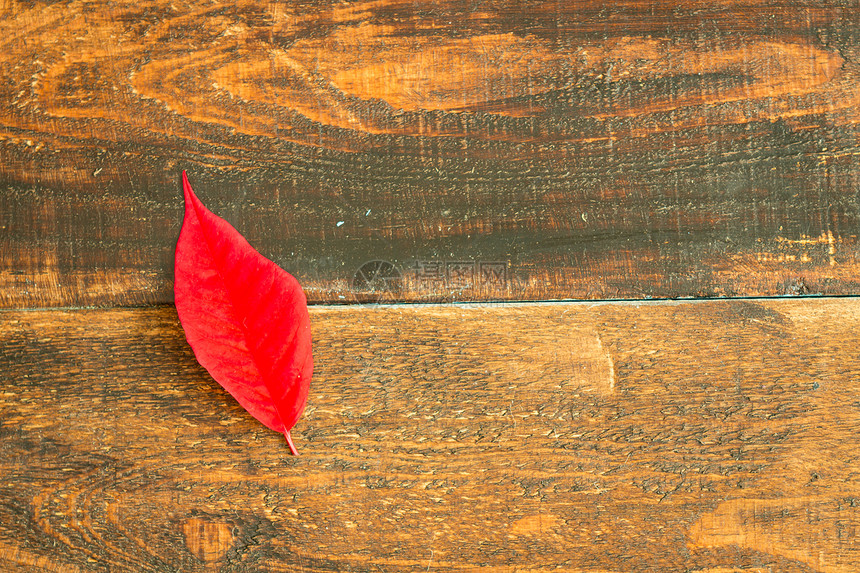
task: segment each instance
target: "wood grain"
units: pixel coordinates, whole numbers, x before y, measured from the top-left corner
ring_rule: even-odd
[[[718,573],[731,571],[838,572],[858,571],[860,512],[860,387],[860,300],[731,301],[673,304],[563,304],[458,306],[327,307],[312,309],[317,365],[308,411],[293,432],[303,456],[290,457],[281,437],[256,423],[196,365],[171,308],[58,311],[4,311],[0,319],[0,569],[28,571],[692,571]]]
[[[7,0],[0,5],[0,305],[7,307],[74,305],[131,305],[170,302],[172,250],[181,217],[180,171],[187,168],[202,199],[237,226],[262,252],[298,276],[313,301],[532,299],[860,293],[857,231],[860,166],[860,8],[855,0],[580,2],[449,1],[435,2],[168,2],[164,0],[50,2]],[[355,282],[360,265],[373,260],[391,261],[400,271],[400,281]],[[506,280],[484,280],[479,264],[502,263]]]

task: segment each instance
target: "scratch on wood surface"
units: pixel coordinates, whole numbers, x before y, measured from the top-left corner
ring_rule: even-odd
[[[608,387],[610,393],[614,391],[615,387],[615,372],[614,363],[610,354],[603,346],[602,341],[599,334],[596,334],[597,345],[604,353],[606,359],[608,372]]]

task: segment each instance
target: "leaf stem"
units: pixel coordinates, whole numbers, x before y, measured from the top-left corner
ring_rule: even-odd
[[[292,441],[291,436],[289,431],[285,431],[284,434],[286,438],[286,440],[289,446],[291,454],[295,456],[299,455]]]

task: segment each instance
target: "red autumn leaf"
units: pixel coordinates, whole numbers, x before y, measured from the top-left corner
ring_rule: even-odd
[[[200,364],[252,415],[270,429],[284,433],[292,453],[297,454],[290,435],[290,430],[304,411],[313,367],[309,318],[305,295],[295,278],[256,251],[229,223],[210,212],[194,194],[183,171],[185,214],[175,253],[175,305],[186,337]]]

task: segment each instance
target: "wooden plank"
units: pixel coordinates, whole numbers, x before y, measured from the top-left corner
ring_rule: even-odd
[[[860,294],[858,251],[860,12],[856,0],[691,2],[435,2],[219,2],[119,1],[94,9],[90,2],[72,0],[67,3],[0,1],[0,306],[11,307],[164,303],[171,300],[171,256],[181,217],[180,171],[187,168],[203,200],[237,226],[260,250],[301,279],[312,301],[545,299],[829,293]],[[375,259],[391,262],[401,275],[367,285],[358,269]]]
[[[171,307],[135,310],[7,311],[0,314],[0,568],[28,571],[693,571],[719,573],[730,571],[842,572],[858,570],[860,513],[860,356],[860,300],[833,299],[656,304],[333,307],[312,309],[317,366],[308,409],[293,433],[302,456],[291,458],[281,436],[259,426],[195,364]]]

